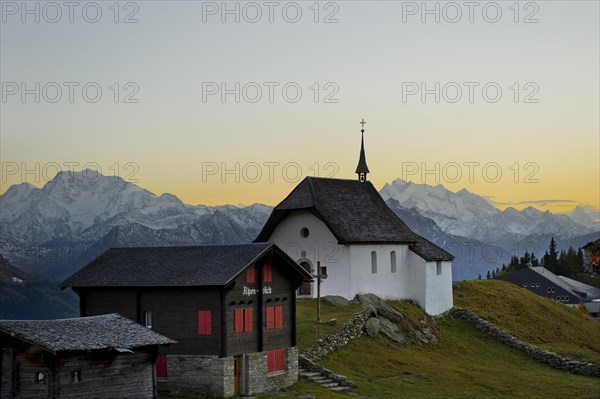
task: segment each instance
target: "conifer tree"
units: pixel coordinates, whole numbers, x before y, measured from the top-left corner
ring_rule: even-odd
[[[543,266],[554,273],[558,273],[558,254],[556,248],[556,244],[554,238],[552,237],[549,247],[549,251],[545,253],[542,264]]]

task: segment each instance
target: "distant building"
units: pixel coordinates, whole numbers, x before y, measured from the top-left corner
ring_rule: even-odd
[[[600,318],[600,299],[598,300],[587,302],[585,302],[584,305],[586,309],[592,316],[596,318]]]
[[[300,182],[288,196],[275,207],[255,242],[275,242],[293,259],[312,273],[316,273],[319,262],[323,274],[328,277],[322,281],[321,290],[322,295],[339,295],[351,300],[356,294],[373,293],[385,299],[413,299],[430,314],[436,315],[446,312],[453,306],[452,287],[452,255],[438,246],[413,232],[388,206],[367,177],[368,172],[363,139],[357,169],[358,180],[309,177]],[[316,296],[315,283],[308,283],[300,289],[299,295]]]
[[[600,298],[600,289],[579,282],[563,276],[559,276],[542,267],[527,267],[495,277],[495,279],[506,281],[531,291],[541,296],[561,302],[568,305],[576,305],[596,298]]]
[[[26,321],[0,320],[0,344],[1,354],[0,399],[31,398],[157,398],[157,388],[154,364],[158,353],[157,347],[174,343],[174,341],[116,314],[109,314],[100,316],[71,319]]]
[[[600,238],[595,241],[588,242],[587,244],[582,247],[584,256],[584,267],[588,272],[596,274],[600,274]]]
[[[82,316],[117,312],[162,334],[176,339],[178,343],[161,351],[157,366],[157,376],[171,392],[183,395],[195,395],[207,394],[214,397],[225,397],[237,394],[250,395],[291,385],[298,380],[298,364],[296,344],[296,290],[306,281],[311,281],[311,276],[273,243],[240,245],[144,248],[118,248],[110,249],[62,283],[62,287],[72,287],[79,296]]]

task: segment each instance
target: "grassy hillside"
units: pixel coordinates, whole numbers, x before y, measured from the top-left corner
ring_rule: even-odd
[[[484,281],[466,281],[461,283],[459,288],[454,290],[454,301],[456,306],[463,307],[475,312],[524,341],[537,346],[579,359],[600,364],[600,323],[588,317],[584,317],[582,313],[559,303],[539,296],[527,290],[506,282],[494,280]]]
[[[347,376],[357,384],[356,393],[365,397],[385,399],[404,397],[411,398],[566,398],[597,399],[600,391],[600,380],[559,371],[534,361],[516,350],[510,349],[477,330],[464,320],[443,317],[437,319],[435,328],[439,338],[438,345],[398,345],[385,338],[360,337],[344,348],[326,357],[319,362],[329,368]],[[454,292],[456,305],[478,312],[525,341],[564,353],[591,360],[597,359],[600,342],[600,323],[594,321],[579,312],[501,281],[474,281],[462,283]],[[310,392],[320,399],[348,398],[346,394],[334,393],[306,381],[301,382],[281,393],[258,396],[262,399],[289,398],[300,397]],[[298,317],[299,337],[303,345],[308,345],[314,336],[314,300],[299,303]],[[402,312],[412,325],[423,318],[423,311],[404,302],[392,302],[393,306]],[[345,321],[357,308],[338,308],[326,306],[327,317]]]

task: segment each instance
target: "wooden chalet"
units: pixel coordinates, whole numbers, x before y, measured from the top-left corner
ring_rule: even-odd
[[[101,316],[56,320],[0,320],[0,399],[33,398],[157,398],[157,385],[154,365],[158,354],[158,346],[173,344],[174,341],[117,314],[110,314]]]
[[[600,238],[596,240],[589,242],[582,247],[584,255],[584,266],[587,271],[594,274],[600,274]]]
[[[118,248],[110,249],[62,283],[62,287],[71,287],[80,296],[80,316],[88,316],[110,312],[117,312],[160,333],[178,340],[177,344],[162,350],[157,365],[158,378],[173,394],[207,394],[218,397],[225,397],[237,394],[249,395],[291,385],[297,381],[296,316],[296,290],[306,281],[312,280],[310,275],[272,242],[242,245],[142,248]]]

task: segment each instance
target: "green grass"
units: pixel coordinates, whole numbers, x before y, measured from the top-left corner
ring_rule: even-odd
[[[476,330],[464,320],[438,319],[437,327],[440,339],[437,345],[413,345],[401,346],[383,338],[376,339],[364,337],[354,340],[346,347],[327,356],[321,363],[325,366],[347,376],[357,384],[357,392],[365,396],[384,399],[401,397],[412,398],[591,398],[597,399],[600,391],[600,379],[578,376],[556,370],[536,362],[516,351],[508,348]]]
[[[377,339],[362,337],[353,341],[346,347],[327,356],[319,363],[339,373],[346,375],[357,384],[356,392],[364,397],[385,399],[401,397],[416,398],[599,398],[600,380],[566,373],[534,361],[516,350],[508,348],[476,329],[466,321],[443,317],[431,322],[439,339],[438,345],[398,345],[383,337]],[[462,283],[454,292],[455,305],[473,310],[526,342],[578,358],[600,363],[600,324],[576,310],[501,281],[474,281]],[[405,324],[400,326],[405,333],[420,324],[424,316],[424,311],[403,301],[392,301],[391,304],[405,316]],[[318,399],[338,398],[345,395],[318,391],[321,387],[303,381],[283,392],[293,397],[305,393],[315,393]],[[313,315],[310,301],[299,304],[298,323],[311,325],[313,318],[302,320],[305,314]],[[348,318],[352,316],[348,309],[328,307],[328,317]],[[270,399],[282,396],[260,396],[261,399]]]
[[[454,290],[454,305],[474,311],[496,325],[524,341],[542,348],[582,360],[600,364],[600,324],[589,317],[585,317],[581,312],[552,300],[544,298],[529,291],[506,282],[495,280],[461,282],[460,288]]]
[[[300,351],[315,343],[318,339],[327,336],[336,329],[340,327],[354,316],[354,314],[362,310],[362,306],[357,304],[346,306],[337,307],[329,305],[321,301],[321,323],[316,323],[317,315],[316,307],[317,303],[316,299],[307,299],[299,302],[297,306],[297,345]],[[336,318],[335,323],[329,321]]]

